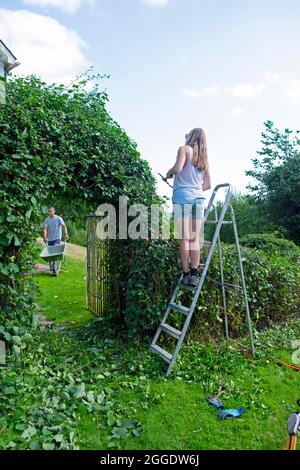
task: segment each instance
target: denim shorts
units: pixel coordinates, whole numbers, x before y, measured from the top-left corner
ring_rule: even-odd
[[[58,245],[62,242],[61,241],[60,239],[55,239],[57,240],[48,241],[48,246],[51,246]]]
[[[196,198],[190,203],[181,204],[177,203],[173,203],[173,211],[172,215],[175,217],[184,218],[191,218],[197,220],[199,220],[204,219],[205,203],[205,198]]]

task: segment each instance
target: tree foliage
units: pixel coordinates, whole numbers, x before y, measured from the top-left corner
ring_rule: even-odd
[[[261,213],[265,216],[267,221],[273,223],[275,227],[280,227],[284,228],[287,237],[300,244],[300,141],[299,130],[294,133],[290,130],[286,129],[282,132],[275,128],[273,122],[267,121],[265,124],[265,130],[262,134],[262,149],[257,152],[258,156],[252,160],[254,168],[245,173],[253,178],[257,181],[249,186],[255,196],[260,208]]]

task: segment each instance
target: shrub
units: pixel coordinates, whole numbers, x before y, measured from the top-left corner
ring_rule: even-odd
[[[130,338],[138,336],[142,337],[153,334],[172,294],[181,270],[178,253],[178,240],[168,241],[117,241],[113,243],[110,254],[111,276],[113,280],[112,290],[114,297],[108,316],[115,325],[123,324],[126,336]],[[286,255],[286,250],[274,249],[273,238],[268,235],[263,249],[241,246],[251,317],[256,327],[261,328],[267,326],[270,321],[284,321],[288,317],[299,314],[300,302],[300,288],[299,253],[297,258],[290,241],[275,239],[280,247],[288,246],[293,256]],[[208,272],[208,278],[204,285],[191,325],[190,334],[196,337],[206,334],[216,337],[223,328],[222,294],[220,289],[211,279],[220,281],[218,254],[215,250]],[[230,330],[233,336],[244,335],[246,323],[242,292],[238,290],[227,291],[227,310]],[[222,243],[225,282],[235,285],[241,284],[239,275],[237,254],[235,245]],[[189,307],[192,295],[186,293],[178,296],[177,301]],[[171,323],[180,329],[182,325],[182,316],[176,313]]]
[[[69,237],[69,241],[72,243],[82,246],[87,246],[87,240],[86,229],[84,228],[78,227],[76,223],[72,220],[69,220],[67,215],[66,214],[65,221],[68,231]]]
[[[135,240],[120,240],[112,242],[109,254],[110,276],[112,283],[111,288],[113,295],[111,307],[108,313],[113,324],[118,325],[118,329],[122,324],[126,335],[130,338],[138,336],[142,337],[152,332],[156,324],[174,287],[174,282],[180,273],[180,266],[177,252],[178,242],[174,240],[155,241]]]
[[[272,253],[279,252],[280,256],[285,256],[291,259],[296,263],[300,261],[300,248],[293,242],[289,240],[280,237],[280,232],[274,232],[272,233],[268,233],[250,234],[245,236],[240,239],[240,243],[245,246],[252,248],[262,249],[262,250],[271,252]]]
[[[75,229],[72,235],[71,237],[70,235],[70,242],[78,245],[86,247],[87,245],[87,238],[86,229],[85,229],[79,228],[81,229]]]

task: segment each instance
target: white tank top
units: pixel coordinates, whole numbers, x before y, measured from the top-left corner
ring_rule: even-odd
[[[177,176],[176,174],[174,179],[173,196],[173,202],[182,204],[192,202],[193,199],[200,198],[205,198],[204,193],[202,188],[204,171],[202,171],[195,167],[192,162],[193,156],[193,147],[188,146],[189,150],[189,154],[186,162],[181,172]]]

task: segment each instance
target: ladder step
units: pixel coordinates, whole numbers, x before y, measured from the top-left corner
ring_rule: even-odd
[[[193,293],[197,291],[195,290],[198,288],[188,285],[187,285],[180,283],[179,286],[182,290],[183,289],[193,292]]]
[[[193,286],[182,284],[184,283],[180,282],[179,287],[182,289],[184,289],[192,292],[195,293],[197,289],[198,288]],[[199,271],[203,271],[205,267],[205,264],[201,263],[200,265],[199,263],[199,267],[198,269]]]
[[[182,332],[165,323],[162,323],[160,326],[163,331],[169,334],[177,339],[180,337]]]
[[[165,360],[166,362],[170,363],[172,359],[172,355],[166,351],[156,344],[150,346],[150,350],[159,354],[161,358]]]
[[[184,306],[173,303],[168,304],[170,305],[171,309],[172,309],[179,312],[184,314],[187,315],[189,314],[190,310],[188,307],[184,307]]]

